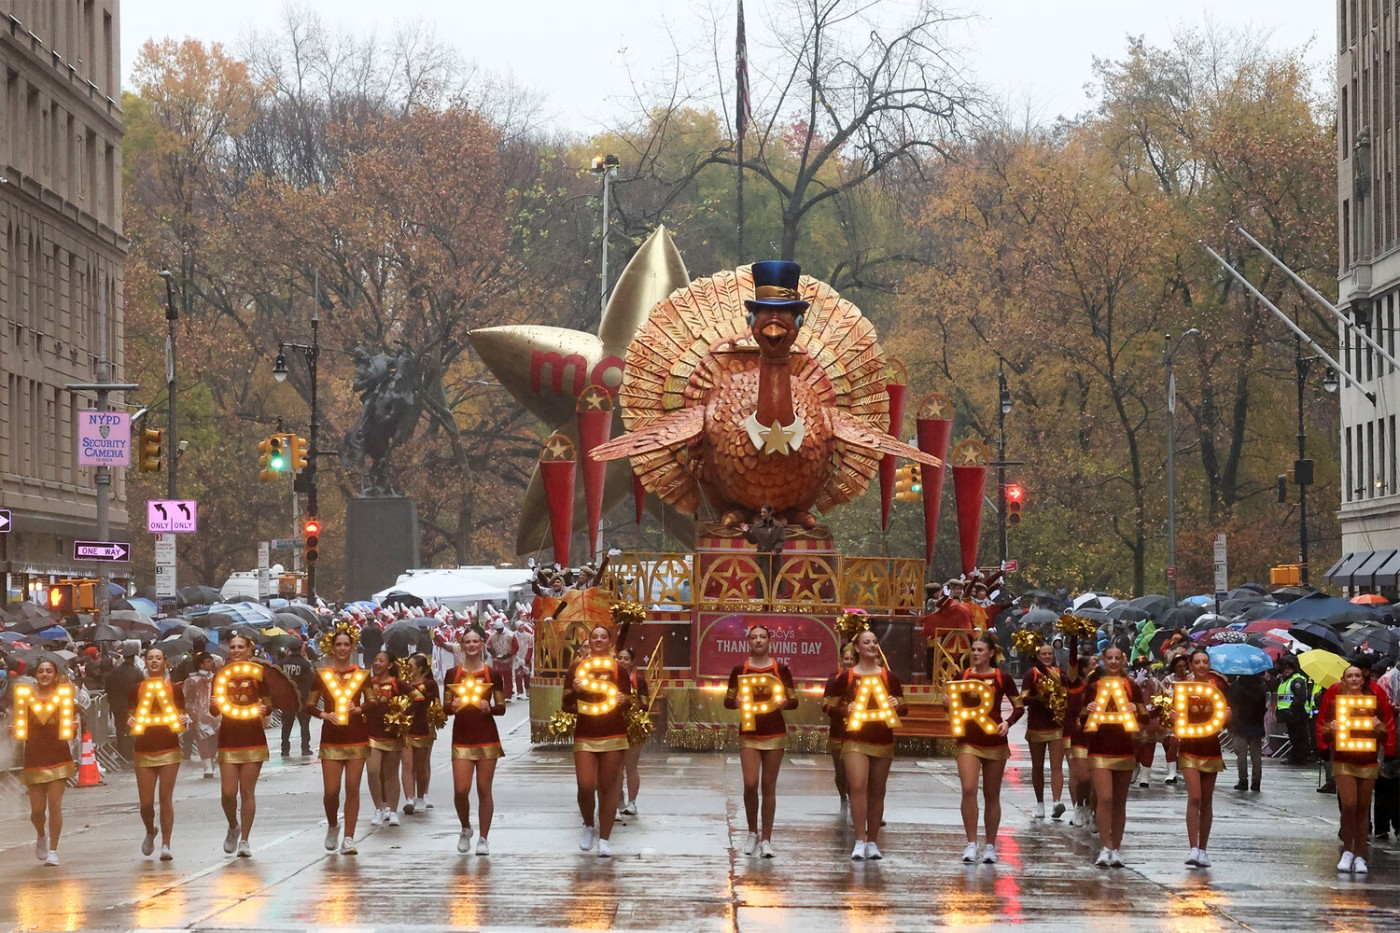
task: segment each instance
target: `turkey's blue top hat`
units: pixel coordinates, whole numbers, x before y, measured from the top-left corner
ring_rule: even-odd
[[[801,271],[800,264],[788,261],[764,261],[753,263],[751,267],[755,290],[755,298],[744,302],[752,310],[763,308],[789,309],[798,314],[808,307],[809,303],[801,298],[798,287]]]

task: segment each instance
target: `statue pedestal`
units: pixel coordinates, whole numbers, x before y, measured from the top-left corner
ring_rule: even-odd
[[[419,541],[418,520],[415,501],[406,497],[391,496],[372,498],[357,498],[347,501],[346,564],[345,592],[347,601],[366,600],[374,593],[395,585],[400,574],[419,565]]]

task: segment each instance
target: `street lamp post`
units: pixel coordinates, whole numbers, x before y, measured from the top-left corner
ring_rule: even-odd
[[[1295,335],[1295,351],[1297,406],[1297,458],[1294,464],[1294,480],[1299,490],[1299,573],[1300,585],[1309,586],[1309,558],[1307,528],[1307,489],[1314,481],[1313,461],[1306,456],[1306,434],[1304,417],[1305,387],[1308,374],[1313,362],[1322,357],[1316,356],[1302,356],[1302,340]],[[1335,372],[1329,366],[1323,381],[1323,388],[1330,393],[1336,391],[1338,384]]]
[[[307,453],[307,466],[304,472],[308,519],[319,518],[317,492],[317,469],[319,425],[317,364],[319,355],[319,280],[313,302],[311,322],[312,339],[310,345],[304,344],[279,342],[279,351],[274,364],[273,375],[278,382],[284,382],[288,374],[286,350],[300,351],[306,360],[310,385],[310,417]],[[314,598],[316,591],[316,564],[308,561],[307,569],[307,598]]]
[[[603,194],[601,228],[602,253],[601,258],[601,311],[606,312],[608,296],[608,253],[610,226],[609,218],[610,210],[610,186],[612,179],[616,177],[619,161],[615,154],[594,156],[590,172],[601,177],[603,186]]]
[[[179,453],[177,434],[176,357],[176,341],[178,313],[174,295],[173,274],[168,270],[162,270],[159,274],[165,284],[167,299],[166,319],[167,323],[166,366],[168,406],[167,438],[166,442],[168,474],[167,481],[167,498],[177,500],[177,464]]]
[[[1186,337],[1200,334],[1199,329],[1193,327],[1184,332],[1173,342],[1170,334],[1165,335],[1166,348],[1164,354],[1164,363],[1167,375],[1166,396],[1167,428],[1168,556],[1167,574],[1168,596],[1173,607],[1177,600],[1176,548],[1176,525],[1174,451],[1175,445],[1174,422],[1175,399],[1174,358]]]
[[[997,501],[999,537],[999,567],[1004,568],[1008,557],[1006,484],[1005,469],[1006,465],[1005,418],[1012,407],[1012,399],[1009,392],[1004,371],[1004,362],[999,357],[998,380],[998,422],[999,440],[997,464],[998,476],[998,497]]]

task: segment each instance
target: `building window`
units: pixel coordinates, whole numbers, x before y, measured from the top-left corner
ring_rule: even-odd
[[[1348,502],[1353,501],[1355,488],[1354,477],[1353,436],[1353,426],[1347,426],[1344,431],[1345,450],[1344,455],[1344,500]]]
[[[1342,235],[1342,267],[1344,271],[1350,269],[1352,262],[1352,232],[1350,199],[1343,199],[1342,206],[1341,231]]]
[[[1400,478],[1397,474],[1397,420],[1395,415],[1389,415],[1388,420],[1388,429],[1390,442],[1388,448],[1388,461],[1385,466],[1387,480],[1386,494],[1393,495],[1400,494],[1400,486],[1396,485]]]
[[[1366,465],[1365,478],[1365,498],[1370,498],[1374,496],[1375,492],[1375,422],[1367,422],[1364,455]]]
[[[1338,112],[1338,121],[1341,155],[1341,160],[1345,163],[1349,158],[1351,149],[1350,136],[1350,120],[1348,104],[1349,96],[1349,87],[1343,86],[1340,90],[1340,98]]]

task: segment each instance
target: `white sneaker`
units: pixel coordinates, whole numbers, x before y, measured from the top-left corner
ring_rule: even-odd
[[[1355,858],[1354,854],[1348,851],[1343,853],[1337,867],[1337,872],[1349,872],[1353,871]]]
[[[339,855],[357,855],[357,848],[352,837],[345,837],[340,844],[339,851]]]
[[[1044,819],[1046,815],[1046,810],[1043,801],[1037,801],[1033,815],[1033,819]]]
[[[1115,849],[1110,851],[1110,859],[1109,863],[1111,867],[1120,868],[1125,865],[1119,850]]]
[[[1191,848],[1185,862],[1186,865],[1190,867],[1199,867],[1200,850],[1197,848]]]
[[[371,817],[370,822],[371,826],[377,827],[382,825],[384,821],[385,810],[381,809],[375,809]]]
[[[596,840],[596,831],[594,826],[586,825],[580,828],[579,842],[578,844],[581,851],[590,851],[593,847]]]
[[[57,849],[50,849],[47,853],[43,863],[44,866],[49,867],[56,867],[60,864]]]
[[[626,815],[632,816],[636,816],[638,812],[635,800],[628,802],[621,812]]]
[[[747,833],[744,844],[742,848],[742,854],[745,856],[753,856],[758,848],[759,838],[757,833]]]
[[[336,851],[339,842],[340,828],[337,824],[328,827],[324,840],[324,848],[328,851]]]
[[[173,854],[169,845],[162,845],[159,857],[160,861],[167,862],[173,860]]]
[[[775,853],[770,840],[764,840],[760,843],[759,850],[760,857],[767,859],[771,859],[775,857]]]
[[[962,857],[962,861],[969,864],[973,863],[977,860],[978,852],[978,845],[974,840],[966,844]]]
[[[1084,811],[1084,807],[1080,805],[1075,805],[1070,821],[1070,825],[1074,827],[1083,827],[1086,821]]]
[[[1203,868],[1207,868],[1211,867],[1211,862],[1205,849],[1200,849],[1198,852],[1198,867]]]
[[[489,844],[486,838],[480,838],[477,843],[475,851],[475,856],[489,856],[490,854]]]
[[[401,825],[399,814],[396,810],[389,810],[386,819],[387,825],[391,827],[397,827]]]
[[[1368,874],[1368,866],[1364,857],[1356,856],[1353,861],[1352,872],[1356,874]]]
[[[36,858],[40,861],[45,861],[49,851],[47,841],[44,836],[36,837],[35,848],[35,852]]]
[[[851,860],[863,861],[866,857],[866,843],[862,840],[856,842],[850,856]]]
[[[865,846],[865,856],[867,860],[882,860],[883,856],[875,842],[867,842]]]
[[[609,840],[599,838],[597,846],[597,856],[600,858],[610,858],[612,854]]]
[[[1143,770],[1141,765],[1135,765],[1130,782],[1132,784],[1138,784]]]
[[[403,811],[405,815],[412,815],[415,811],[415,803],[413,798],[409,798],[404,802]]]
[[[1098,829],[1097,817],[1095,812],[1092,809],[1089,813],[1086,826],[1090,834],[1096,834]]]
[[[239,840],[237,847],[237,856],[241,858],[248,858],[252,856],[252,854],[249,841],[245,838]]]
[[[153,854],[155,848],[156,832],[148,832],[144,838],[141,847],[141,852],[143,856],[149,856]]]
[[[459,854],[468,854],[471,850],[472,829],[467,828],[460,831],[457,843],[457,850]]]
[[[427,809],[425,797],[418,796],[414,798],[415,811],[421,814]]]
[[[982,851],[982,857],[981,861],[985,864],[994,864],[998,861],[994,844],[987,844]]]
[[[1095,865],[1099,867],[1109,867],[1111,860],[1111,854],[1109,848],[1101,848],[1101,849],[1095,861]]]
[[[233,854],[237,851],[239,838],[239,830],[237,826],[229,828],[223,845],[223,850],[225,854]]]

